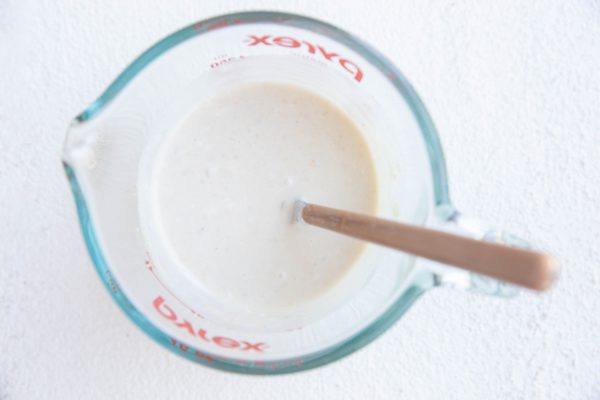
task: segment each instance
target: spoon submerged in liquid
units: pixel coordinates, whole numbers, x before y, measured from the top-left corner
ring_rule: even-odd
[[[546,254],[530,250],[511,247],[497,243],[481,241],[444,232],[366,215],[308,203],[298,200],[295,205],[294,216],[296,221],[302,220],[309,224],[373,243],[396,249],[407,253],[454,266],[473,272],[485,275],[531,289],[546,290],[553,282],[556,271],[556,263],[553,257]]]

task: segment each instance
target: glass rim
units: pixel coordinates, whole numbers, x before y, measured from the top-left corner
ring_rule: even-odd
[[[312,30],[350,48],[359,54],[388,79],[408,104],[417,121],[427,150],[433,186],[434,207],[450,206],[444,159],[436,129],[420,98],[402,73],[384,56],[374,48],[353,35],[330,24],[312,18],[290,13],[267,11],[250,11],[220,15],[191,24],[165,37],[146,50],[125,68],[103,92],[103,93],[73,120],[72,125],[82,124],[94,118],[127,86],[136,75],[152,62],[172,48],[192,38],[208,32],[242,24],[265,23],[279,24]],[[288,366],[277,368],[269,367],[268,363],[251,365],[247,362],[241,363],[220,357],[210,360],[199,358],[171,343],[171,337],[153,324],[132,304],[122,291],[113,289],[119,284],[114,279],[97,240],[89,210],[74,170],[66,161],[62,161],[74,198],[84,240],[96,270],[105,287],[124,313],[143,331],[162,346],[188,359],[206,366],[230,372],[267,375],[290,373],[314,368],[337,360],[365,346],[384,332],[399,319],[420,295],[435,285],[433,274],[424,270],[414,276],[404,292],[388,309],[369,325],[351,337],[317,353],[304,355],[297,358],[307,358],[304,363],[294,363],[294,359],[276,361]]]

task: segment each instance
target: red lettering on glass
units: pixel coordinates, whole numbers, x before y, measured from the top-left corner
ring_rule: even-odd
[[[287,37],[277,37],[273,39],[273,43],[283,47],[293,48],[297,48],[301,46],[301,43],[297,40],[293,38]]]
[[[258,37],[254,35],[249,35],[250,39],[254,41],[248,44],[250,46],[254,46],[258,44],[263,44],[269,46],[271,46],[271,44],[267,42],[267,39],[270,38],[270,35],[266,35],[261,37]]]
[[[262,352],[262,347],[267,345],[265,345],[265,343],[260,342],[258,343],[252,344],[246,341],[241,341],[241,343],[245,346],[240,350],[244,351],[253,350],[260,352]]]
[[[192,335],[194,335],[194,330],[190,322],[186,320],[182,320],[182,322],[175,322],[175,325],[179,327],[187,329],[188,332]]]
[[[202,329],[201,328],[198,332],[198,336],[204,340],[210,342],[210,340],[207,336],[207,334],[206,330]]]
[[[306,44],[308,48],[308,52],[311,54],[315,54],[316,52],[316,47],[312,44],[306,41],[302,41],[302,43]]]
[[[332,58],[338,57],[338,54],[334,53],[326,53],[328,52],[323,49],[324,48],[319,46],[318,48],[326,60],[331,61],[334,59]]]
[[[154,300],[153,304],[156,310],[164,317],[172,321],[176,321],[177,317],[175,313],[171,308],[166,305],[163,305],[164,301],[164,299],[160,296]],[[169,313],[165,313],[166,310]],[[163,307],[160,306],[162,305]]]
[[[224,348],[234,349],[238,349],[242,351],[246,351],[253,350],[259,352],[264,352],[268,347],[267,343],[259,342],[254,344],[247,341],[230,338],[222,336],[213,336],[204,329],[195,329],[191,322],[182,318],[180,319],[174,310],[166,304],[163,296],[157,296],[153,302],[153,306],[161,316],[170,321],[177,327],[184,329],[192,336]],[[180,343],[179,348],[186,353],[190,348]],[[175,339],[171,339],[171,344],[175,347],[178,343]],[[195,355],[198,356],[198,351]]]
[[[258,35],[249,35],[250,43],[249,41],[248,46],[255,46],[261,44],[268,46],[276,45],[281,47],[292,48],[300,48],[304,43],[309,54],[317,55],[316,49],[318,49],[323,58],[328,61],[333,62],[337,59],[338,64],[346,71],[353,75],[353,77],[357,82],[361,82],[364,76],[363,72],[357,64],[345,58],[334,52],[330,52],[323,47],[315,45],[309,42],[285,36],[279,36],[274,38],[270,35],[256,36]]]
[[[229,348],[236,348],[240,346],[239,342],[235,340],[225,337],[217,336],[212,339],[214,343],[222,347]]]
[[[352,62],[346,59],[339,59],[339,64],[347,71],[353,74],[356,81],[360,82],[361,81],[363,77],[363,73],[359,67],[355,64]]]

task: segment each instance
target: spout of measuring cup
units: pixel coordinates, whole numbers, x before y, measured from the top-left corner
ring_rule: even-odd
[[[75,119],[68,128],[65,140],[63,146],[62,157],[62,161],[73,168],[80,168],[93,169],[97,164],[98,160],[95,150],[98,144],[99,138],[99,131],[90,123],[83,123]]]

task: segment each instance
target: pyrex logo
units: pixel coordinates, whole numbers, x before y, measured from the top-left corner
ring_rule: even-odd
[[[336,53],[327,51],[321,46],[313,44],[304,40],[299,40],[291,37],[281,36],[272,37],[272,35],[264,35],[260,36],[256,35],[249,35],[248,46],[255,46],[259,45],[264,46],[276,46],[290,48],[298,48],[305,47],[308,53],[314,55],[319,55],[328,61],[336,63],[349,73],[353,75],[353,77],[357,82],[361,82],[364,76],[362,71],[354,62],[342,57]]]
[[[189,334],[202,340],[219,346],[223,348],[236,349],[243,351],[250,351],[263,352],[267,345],[261,342],[253,343],[247,341],[234,339],[222,336],[215,336],[211,335],[204,329],[197,329],[188,321],[184,319],[180,319],[174,310],[166,304],[164,298],[158,295],[153,302],[153,305],[155,309],[161,316],[170,321],[179,328],[186,330]]]

